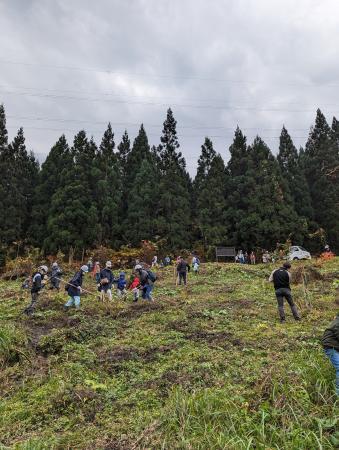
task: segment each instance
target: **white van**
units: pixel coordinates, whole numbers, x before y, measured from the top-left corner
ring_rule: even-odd
[[[287,257],[288,260],[296,260],[311,259],[311,254],[301,246],[292,246]]]

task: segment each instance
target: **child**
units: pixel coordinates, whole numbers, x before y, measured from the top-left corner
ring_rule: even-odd
[[[196,256],[195,255],[192,259],[193,270],[195,275],[198,275],[199,270],[200,262],[199,258]]]
[[[125,298],[127,293],[126,289],[127,281],[126,283],[125,273],[123,272],[122,271],[119,275],[119,279],[116,280],[117,284],[117,294],[120,299],[122,297]]]
[[[133,296],[133,302],[137,302],[139,298],[139,292],[140,280],[137,275],[134,275],[133,279],[129,287],[129,290],[132,290]]]

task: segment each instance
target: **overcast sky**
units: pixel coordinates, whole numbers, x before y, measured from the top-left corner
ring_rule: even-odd
[[[167,108],[172,107],[178,126],[179,139],[189,172],[194,176],[201,145],[206,135],[210,136],[216,149],[228,161],[228,150],[237,124],[244,130],[250,144],[256,134],[262,136],[275,154],[278,148],[278,136],[284,123],[298,146],[304,145],[315,116],[316,107],[320,107],[330,122],[333,115],[339,116],[339,0],[96,0],[0,0],[0,102],[5,104],[9,134],[11,139],[20,125],[24,127],[27,145],[42,160],[63,131],[71,144],[76,131],[84,129],[99,143],[108,122],[112,124],[118,144],[125,127],[133,141],[143,121],[151,144],[158,144]]]

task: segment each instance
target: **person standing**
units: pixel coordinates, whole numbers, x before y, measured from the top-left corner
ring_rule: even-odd
[[[24,313],[28,316],[32,316],[34,313],[38,302],[38,298],[41,290],[45,285],[46,277],[48,271],[48,267],[44,265],[43,265],[38,268],[38,269],[32,276],[31,297],[31,301],[30,305],[25,308]]]
[[[333,321],[329,326],[329,327],[325,329],[322,339],[322,344],[326,355],[329,359],[333,366],[336,372],[336,394],[339,398],[339,312],[336,317]]]
[[[256,263],[256,257],[254,252],[252,251],[250,254],[250,263],[253,265],[257,264]]]
[[[72,279],[66,284],[65,289],[67,291],[69,298],[64,307],[67,310],[74,305],[77,310],[80,306],[80,299],[82,291],[83,278],[84,274],[88,272],[88,265],[83,265],[78,272],[76,272]]]
[[[155,279],[152,280],[150,276],[151,272],[144,270],[140,264],[135,265],[135,270],[138,275],[140,282],[142,293],[142,298],[149,301],[153,302],[154,300],[152,296],[152,292],[154,287],[154,283]]]
[[[117,284],[117,296],[120,298],[125,298],[127,294],[126,287],[127,283],[125,274],[126,273],[122,272],[119,274],[119,278],[116,280],[115,281]]]
[[[281,323],[285,323],[284,301],[284,297],[289,304],[293,315],[296,321],[301,320],[298,310],[296,306],[293,301],[290,285],[291,277],[291,273],[287,270],[291,268],[291,263],[285,262],[283,266],[278,269],[274,270],[271,274],[269,278],[269,282],[273,282],[278,305],[278,310],[280,318]]]
[[[107,266],[105,268],[100,271],[100,276],[98,284],[98,289],[100,293],[100,298],[103,302],[105,298],[106,294],[111,302],[112,298],[112,287],[114,280],[114,276],[111,269],[112,265],[111,261],[107,261],[105,266]]]
[[[60,286],[61,279],[60,278],[62,275],[62,271],[59,266],[57,262],[55,262],[52,264],[51,271],[51,276],[50,281],[51,285],[50,289],[55,289],[59,290]]]
[[[100,263],[97,261],[94,266],[93,269],[93,276],[97,284],[100,283],[100,274],[101,270]]]
[[[157,267],[158,263],[158,259],[157,255],[154,255],[154,256],[152,260],[151,267]]]
[[[190,265],[183,259],[185,258],[180,257],[180,259],[177,265],[177,273],[179,280],[179,284],[180,286],[183,280],[183,282],[186,287],[187,284],[187,272],[191,271],[190,270]]]
[[[93,262],[92,258],[89,258],[88,263],[87,261],[88,271],[91,272],[92,272],[93,268]]]
[[[129,286],[129,290],[132,290],[133,296],[133,302],[137,302],[139,298],[139,293],[140,281],[139,277],[135,274]]]
[[[198,275],[200,266],[200,261],[199,259],[195,254],[192,259],[192,263],[193,271],[195,275]]]

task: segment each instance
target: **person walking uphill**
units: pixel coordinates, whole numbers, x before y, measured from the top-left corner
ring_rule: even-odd
[[[112,299],[112,287],[114,280],[114,276],[111,269],[112,265],[111,261],[107,261],[106,263],[106,267],[100,271],[100,280],[98,284],[98,289],[100,293],[100,298],[103,302],[106,294],[111,302]]]
[[[73,277],[65,286],[65,290],[66,290],[69,296],[68,300],[64,306],[67,311],[70,307],[74,306],[79,309],[80,305],[80,299],[82,291],[82,286],[84,273],[88,272],[88,265],[83,265],[80,269]]]
[[[45,284],[45,278],[47,274],[48,270],[47,266],[44,265],[39,267],[37,271],[32,275],[31,300],[31,302],[29,306],[25,308],[24,313],[28,316],[32,316],[35,311],[37,305],[39,293],[44,286]]]
[[[190,265],[183,259],[185,258],[180,257],[180,259],[177,265],[177,272],[179,280],[179,285],[181,285],[182,280],[185,286],[187,283],[187,272],[191,271],[190,270]]]
[[[278,309],[281,323],[285,322],[284,301],[284,297],[289,304],[295,320],[301,320],[298,310],[295,304],[294,304],[291,292],[290,283],[291,276],[288,270],[292,266],[288,263],[284,263],[282,267],[273,271],[269,277],[269,281],[273,282],[276,296],[278,304]]]
[[[334,320],[325,331],[322,338],[322,343],[326,356],[328,357],[336,371],[336,394],[339,398],[339,312]]]

